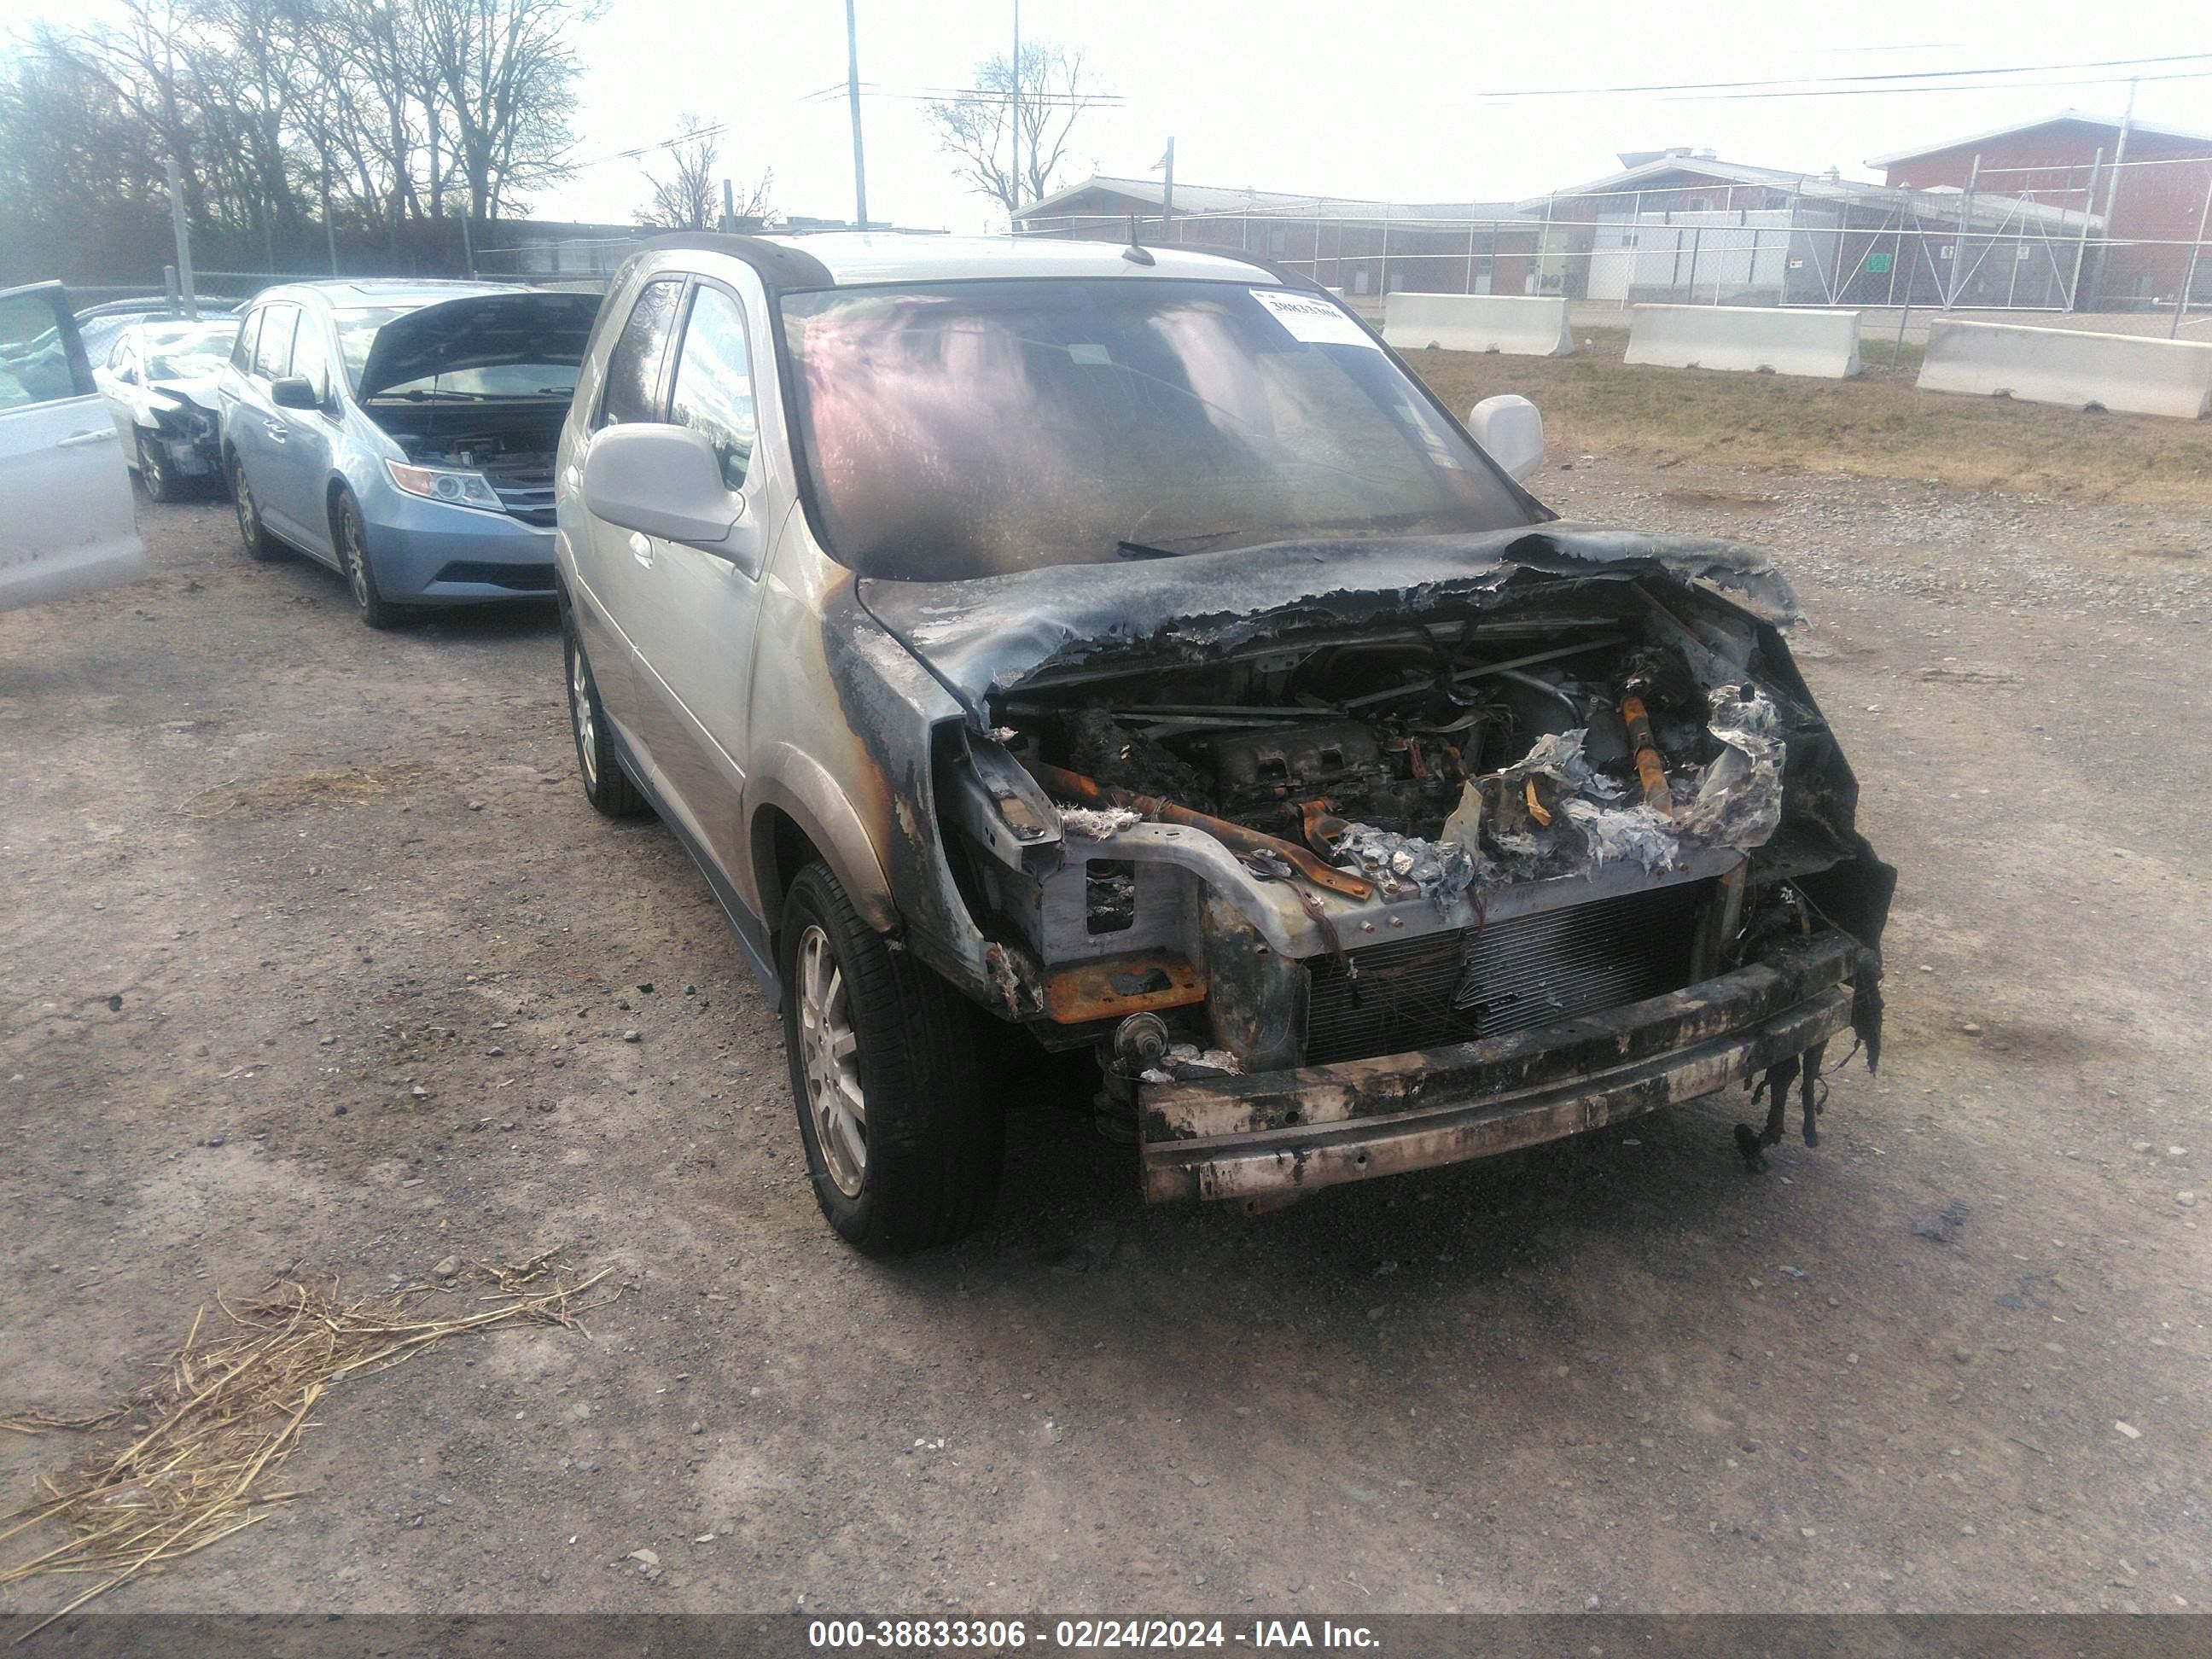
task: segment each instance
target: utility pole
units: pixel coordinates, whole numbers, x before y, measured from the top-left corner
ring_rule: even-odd
[[[2169,331],[2169,339],[2178,337],[2179,329],[2190,307],[2199,258],[2204,241],[2208,222],[2212,222],[2212,181],[2208,181],[2207,191],[2180,291],[2177,299],[2173,322]]]
[[[2107,269],[2116,242],[2116,205],[2132,125],[2132,118],[2139,82],[2131,78],[2130,93],[2117,140],[2111,179],[2106,190],[2103,246],[2097,269],[2093,295],[2100,304],[2106,296]]]
[[[1012,52],[1010,63],[1010,80],[1011,112],[1010,129],[1012,161],[1010,164],[1012,205],[1010,209],[1010,234],[1017,228],[1015,219],[1021,203],[1020,141],[1020,44],[1019,0],[1012,0]]]
[[[737,228],[735,214],[732,181],[726,177],[722,182],[722,222],[720,228],[726,232],[733,232]]]
[[[170,198],[176,261],[184,308],[187,318],[195,321],[199,319],[191,264],[189,228],[178,165],[173,157],[166,162],[167,180]]]
[[[321,169],[319,191],[321,216],[325,229],[330,272],[333,277],[338,274],[338,259],[330,202],[330,173],[326,161]]]
[[[1173,234],[1175,161],[1175,139],[1171,135],[1167,140],[1163,161],[1164,174],[1163,215],[1163,240],[1170,240]],[[1317,229],[1316,249],[1317,262],[1319,245]]]
[[[858,72],[857,39],[854,19],[854,0],[845,0],[848,52],[848,102],[852,134],[857,227],[864,231],[868,227],[868,213],[866,193],[864,155]]]

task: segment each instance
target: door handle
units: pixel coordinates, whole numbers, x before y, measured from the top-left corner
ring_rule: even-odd
[[[562,481],[565,486],[570,492],[574,492],[579,486],[580,479],[579,471],[574,465],[571,464],[563,468]]]
[[[651,539],[641,532],[633,532],[629,538],[629,549],[632,556],[641,567],[650,569],[653,564]]]
[[[264,430],[272,441],[281,444],[288,441],[289,429],[283,422],[264,420]]]
[[[119,441],[119,435],[114,427],[111,425],[101,428],[77,433],[58,441],[55,447],[63,449],[78,448],[111,441]]]

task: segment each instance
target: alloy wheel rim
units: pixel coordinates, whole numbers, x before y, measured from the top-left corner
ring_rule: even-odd
[[[234,468],[233,490],[237,515],[242,537],[250,549],[258,540],[258,513],[241,465]]]
[[[570,645],[570,698],[574,728],[578,748],[580,763],[586,784],[596,785],[595,724],[591,704],[590,674],[581,651]]]
[[[166,493],[166,478],[163,473],[158,447],[149,444],[143,435],[138,440],[142,472],[149,497],[158,500]]]
[[[351,510],[341,514],[341,522],[345,544],[345,560],[349,585],[358,605],[366,611],[371,603],[364,550],[358,519]]]
[[[847,1198],[858,1196],[865,1177],[867,1156],[866,1106],[857,1070],[858,1042],[842,974],[823,929],[810,922],[798,945],[798,1016],[808,1109],[827,1175]]]

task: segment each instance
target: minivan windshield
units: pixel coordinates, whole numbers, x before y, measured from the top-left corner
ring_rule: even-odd
[[[834,557],[866,576],[950,580],[1048,565],[1168,556],[1281,541],[1492,530],[1532,522],[1523,500],[1355,323],[1322,295],[1214,282],[1058,278],[849,289],[786,295],[781,305],[797,392],[799,437],[821,531]]]

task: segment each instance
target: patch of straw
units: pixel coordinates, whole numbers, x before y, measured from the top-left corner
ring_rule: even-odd
[[[385,1297],[343,1299],[338,1288],[281,1278],[255,1299],[236,1307],[216,1297],[231,1330],[202,1340],[203,1307],[161,1381],[112,1412],[74,1419],[33,1410],[0,1419],[0,1427],[27,1433],[96,1431],[128,1420],[134,1437],[126,1446],[96,1448],[64,1473],[40,1477],[40,1497],[0,1522],[0,1544],[42,1526],[64,1533],[64,1540],[0,1571],[0,1587],[46,1575],[85,1575],[99,1581],[16,1641],[21,1641],[144,1571],[193,1553],[264,1518],[275,1505],[303,1494],[269,1489],[268,1481],[315,1422],[311,1414],[333,1384],[389,1370],[451,1337],[500,1326],[547,1324],[584,1332],[579,1315],[611,1301],[579,1302],[611,1269],[579,1279],[548,1251],[516,1265],[471,1264],[489,1284],[475,1312],[441,1318],[419,1304],[430,1287],[418,1285]]]

